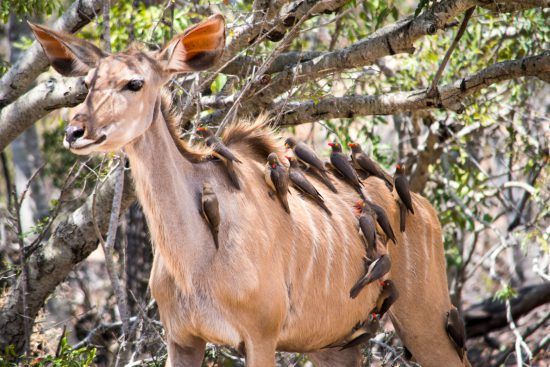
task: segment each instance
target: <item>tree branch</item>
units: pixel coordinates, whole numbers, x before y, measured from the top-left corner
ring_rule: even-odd
[[[390,115],[398,112],[428,109],[436,107],[459,111],[463,109],[461,103],[464,98],[495,83],[521,77],[542,75],[550,72],[550,51],[540,55],[528,57],[521,59],[494,64],[479,72],[440,89],[440,97],[436,100],[429,98],[425,89],[408,92],[398,92],[381,95],[370,96],[356,95],[340,97],[326,97],[317,101],[299,102],[279,102],[272,105],[269,110],[274,111],[284,106],[285,110],[279,122],[280,125],[294,125],[321,120],[336,118],[350,118],[354,116],[369,115]]]
[[[12,102],[24,93],[37,76],[48,68],[49,63],[41,47],[36,40],[24,54],[17,63],[12,66],[0,81],[0,109]],[[69,8],[53,25],[53,29],[65,32],[74,33],[83,27],[91,21],[101,9],[102,0],[76,0]]]
[[[0,151],[2,151],[7,145],[28,128],[37,120],[43,117],[51,111],[63,107],[74,106],[82,102],[85,98],[87,94],[87,89],[82,78],[77,78],[50,77],[46,81],[41,83],[13,103],[4,108],[0,112]]]
[[[476,3],[479,6],[487,9],[492,11],[501,13],[508,12],[520,11],[529,9],[537,7],[544,8],[550,7],[550,0],[477,0]]]
[[[471,307],[465,311],[464,316],[468,338],[478,337],[507,326],[506,309],[504,302],[491,298]],[[516,320],[527,314],[536,308],[550,302],[550,283],[546,283],[534,286],[528,286],[519,290],[518,295],[511,300],[512,317]]]
[[[93,224],[92,205],[93,199],[91,195],[80,208],[63,216],[58,217],[54,223],[51,237],[43,241],[41,246],[28,258],[27,299],[27,317],[33,322],[46,299],[66,277],[76,264],[85,259],[98,245],[98,241]],[[0,302],[0,331],[0,351],[10,345],[14,345],[16,353],[20,355],[24,342],[22,331],[24,322],[22,300],[23,296],[21,278],[15,285],[6,291]],[[107,231],[116,178],[112,175],[97,192],[95,205],[96,211],[107,214],[99,217],[97,223],[103,234]],[[121,208],[122,212],[136,199],[131,184],[127,184],[124,188]],[[125,181],[130,182],[129,173]]]

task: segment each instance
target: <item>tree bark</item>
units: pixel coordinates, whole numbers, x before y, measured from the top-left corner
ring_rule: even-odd
[[[466,326],[467,337],[471,338],[485,335],[491,332],[502,328],[508,325],[506,317],[506,308],[504,302],[491,298],[471,307],[465,311],[464,318]],[[518,295],[511,300],[512,314],[513,319],[517,320],[539,306],[550,303],[550,282],[538,285],[528,286],[519,290]]]
[[[4,350],[8,346],[13,345],[19,355],[24,345],[23,322],[25,316],[33,322],[46,299],[65,278],[75,265],[86,258],[99,245],[93,223],[92,210],[93,197],[91,195],[77,210],[58,217],[52,226],[53,230],[50,238],[43,241],[40,247],[28,259],[27,300],[27,316],[23,315],[22,284],[20,278],[13,287],[7,290],[0,301],[0,350]],[[95,206],[95,212],[99,214],[96,219],[101,232],[106,233],[114,190],[114,176],[111,176],[98,191]],[[135,198],[129,172],[127,174],[122,201],[121,210],[125,211]]]

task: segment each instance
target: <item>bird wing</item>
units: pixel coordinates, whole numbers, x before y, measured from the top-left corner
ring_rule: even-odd
[[[203,210],[205,214],[207,220],[212,227],[218,227],[220,221],[219,212],[219,206],[217,198],[214,196],[208,195],[203,201]]]
[[[271,169],[271,172],[270,177],[273,184],[277,193],[282,193],[286,194],[288,190],[288,178],[287,173],[283,167],[279,166],[275,167],[277,168]]]
[[[294,151],[298,158],[308,164],[313,166],[319,170],[324,172],[325,168],[323,163],[321,160],[313,150],[303,142],[300,142],[295,146]]]
[[[360,182],[355,171],[344,155],[342,154],[333,153],[331,156],[331,162],[341,174],[345,176],[346,178],[355,182]]]
[[[409,188],[409,184],[407,178],[404,176],[400,175],[395,178],[395,184],[396,190],[399,196],[407,208],[408,209],[412,211],[412,200]]]
[[[289,177],[293,184],[300,190],[304,193],[311,196],[320,198],[322,197],[314,186],[301,172],[294,169],[289,170]]]
[[[217,153],[223,157],[231,161],[237,162],[238,163],[242,163],[232,152],[229,148],[228,148],[222,143],[218,141],[217,143],[213,145],[212,149]]]

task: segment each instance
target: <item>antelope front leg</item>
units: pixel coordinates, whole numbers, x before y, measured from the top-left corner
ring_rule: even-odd
[[[169,338],[168,339],[167,344],[168,352],[168,356],[165,367],[201,367],[204,357],[206,342],[198,338],[192,338],[187,345],[183,346],[178,344]]]
[[[267,340],[260,338],[245,343],[245,355],[246,367],[275,367],[275,360],[276,344],[275,340]]]

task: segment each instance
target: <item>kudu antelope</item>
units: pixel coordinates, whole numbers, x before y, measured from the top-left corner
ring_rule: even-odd
[[[222,139],[243,161],[236,169],[241,178],[241,191],[233,187],[219,161],[212,160],[208,151],[195,148],[178,140],[169,104],[163,102],[161,90],[174,74],[204,70],[217,61],[224,47],[224,18],[217,14],[176,37],[162,50],[154,52],[135,50],[109,54],[87,42],[37,25],[31,25],[52,66],[63,75],[84,75],[89,91],[84,103],[72,109],[64,143],[76,155],[124,149],[129,159],[138,197],[145,211],[155,248],[150,284],[152,293],[158,305],[168,344],[168,366],[201,366],[206,342],[232,346],[244,352],[248,367],[273,367],[275,350],[305,352],[317,366],[359,366],[361,357],[358,346],[342,351],[322,348],[345,339],[358,322],[365,320],[376,304],[380,291],[378,282],[368,285],[355,300],[349,297],[349,290],[364,272],[364,246],[359,235],[352,207],[359,197],[353,188],[333,177],[338,193],[333,193],[315,177],[310,177],[332,212],[332,217],[313,202],[294,193],[288,197],[291,215],[287,214],[278,202],[268,198],[263,172],[266,156],[275,151],[284,162],[284,151],[272,132],[254,125],[238,123],[225,129]],[[392,260],[391,278],[401,295],[389,312],[399,335],[416,360],[424,366],[458,366],[463,365],[445,332],[446,313],[451,306],[447,289],[441,230],[435,211],[423,197],[413,194],[415,213],[408,221],[406,233],[397,232],[397,245],[390,242],[387,247]],[[220,201],[219,250],[213,245],[212,234],[199,212],[199,194],[205,181],[209,182]],[[370,178],[363,181],[367,199],[384,207],[395,229],[399,219],[397,204],[382,181]]]

